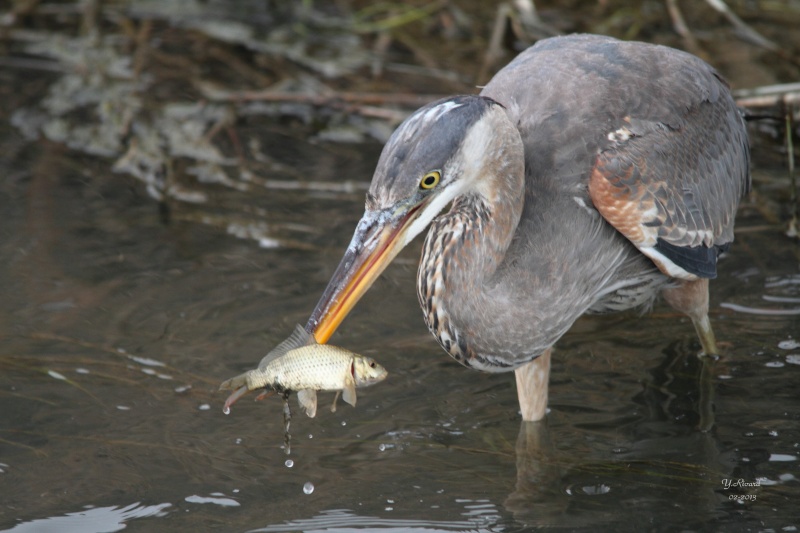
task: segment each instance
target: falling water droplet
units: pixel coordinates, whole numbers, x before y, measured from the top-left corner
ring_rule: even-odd
[[[315,488],[312,482],[306,482],[303,487],[303,492],[306,494],[312,494]]]
[[[380,445],[379,443],[379,451],[383,452],[384,450],[385,452],[386,448],[385,444],[381,443]]]
[[[292,468],[294,465],[294,463],[292,459],[287,459],[285,462],[285,466],[289,468]],[[313,491],[313,486],[312,489]]]
[[[223,413],[226,415],[229,415],[231,411],[230,407],[229,406],[225,406],[223,409]]]

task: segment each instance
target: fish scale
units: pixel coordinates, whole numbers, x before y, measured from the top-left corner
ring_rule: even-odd
[[[266,366],[260,367],[247,375],[247,385],[250,390],[269,386],[276,389],[297,391],[304,389],[327,390],[341,390],[345,379],[353,374],[354,353],[334,346],[320,345],[313,345],[296,349],[279,358],[270,361]]]

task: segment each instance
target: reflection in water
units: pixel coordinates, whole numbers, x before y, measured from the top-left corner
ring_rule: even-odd
[[[322,512],[318,515],[311,518],[293,520],[282,524],[253,529],[251,533],[261,532],[266,533],[292,532],[301,531],[348,532],[354,529],[367,529],[371,528],[389,531],[426,532],[431,533],[439,531],[488,532],[494,530],[490,528],[494,521],[492,516],[488,521],[479,517],[468,520],[458,521],[446,521],[384,518],[372,516],[361,516],[348,509],[337,509]],[[465,500],[459,503],[467,503],[471,500]],[[463,514],[472,514],[468,512]]]
[[[626,509],[644,504],[654,496],[668,499],[681,508],[688,518],[702,523],[705,518],[719,514],[721,480],[733,475],[734,463],[719,452],[721,445],[713,435],[714,417],[713,398],[716,360],[706,357],[696,358],[692,352],[679,346],[669,349],[663,363],[653,371],[653,383],[646,383],[641,397],[646,407],[647,419],[636,425],[640,433],[629,445],[616,447],[608,459],[593,460],[585,454],[567,453],[558,442],[558,437],[566,428],[551,430],[547,421],[532,423],[522,421],[515,448],[517,471],[516,488],[505,501],[505,507],[517,521],[532,526],[549,526],[599,528],[630,527],[621,519]]]
[[[138,502],[124,507],[115,507],[89,508],[83,511],[71,513],[61,516],[34,520],[22,523],[6,531],[10,533],[103,533],[119,531],[127,527],[126,523],[134,519],[152,517],[163,517],[167,515],[166,509],[172,505],[168,503],[146,506]]]
[[[193,495],[185,497],[185,501],[190,503],[207,504],[213,504],[225,507],[239,507],[240,503],[234,499],[228,497],[222,493],[213,493],[209,496],[205,496]]]
[[[560,523],[566,512],[570,498],[562,488],[562,476],[569,465],[562,462],[554,445],[553,445],[546,419],[540,422],[521,422],[515,449],[517,474],[516,488],[505,501],[505,508],[513,513],[516,519],[528,524],[546,525]]]

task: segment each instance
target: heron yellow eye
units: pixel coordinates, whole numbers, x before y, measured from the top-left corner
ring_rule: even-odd
[[[438,171],[431,171],[424,176],[420,182],[420,188],[424,190],[429,190],[436,186],[439,182],[442,174]]]

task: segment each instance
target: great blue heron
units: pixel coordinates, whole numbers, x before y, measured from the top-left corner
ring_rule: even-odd
[[[523,420],[540,420],[546,411],[551,348],[581,314],[649,307],[660,290],[669,304],[691,317],[706,355],[718,352],[708,315],[708,280],[715,277],[718,254],[731,244],[737,204],[750,187],[748,139],[744,123],[726,84],[712,67],[694,56],[671,48],[589,35],[548,38],[525,51],[494,76],[478,95],[447,98],[422,107],[399,126],[383,149],[366,200],[366,209],[340,264],[305,327],[324,344],[359,299],[399,251],[430,224],[418,269],[417,292],[429,330],[450,355],[468,367],[491,372],[515,371]]]

